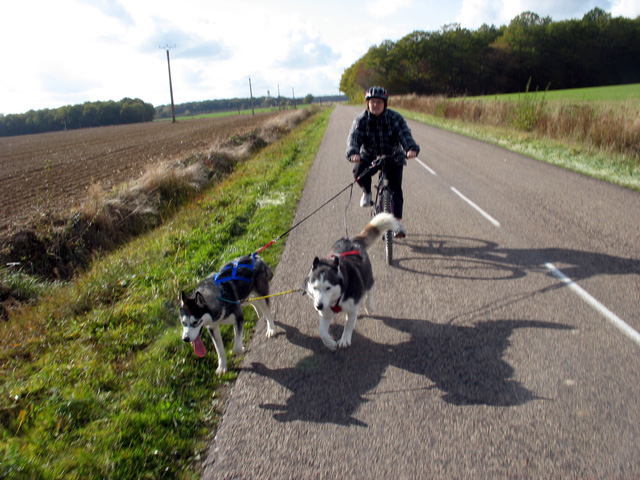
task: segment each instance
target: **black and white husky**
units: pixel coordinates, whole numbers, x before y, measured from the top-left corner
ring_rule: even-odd
[[[227,372],[227,361],[219,325],[224,324],[234,325],[234,354],[244,354],[243,337],[244,318],[242,304],[250,297],[264,297],[269,295],[269,283],[273,276],[271,269],[257,254],[250,254],[233,260],[225,264],[220,271],[206,277],[191,294],[181,293],[180,319],[183,327],[182,338],[184,342],[192,343],[196,354],[202,358],[207,352],[201,337],[202,329],[206,328],[212,338],[218,357],[217,376]],[[271,315],[268,298],[254,300],[250,303],[255,309],[259,318],[265,318],[267,322],[267,337],[275,336],[275,328]]]
[[[350,239],[343,238],[334,244],[330,255],[326,258],[315,258],[312,267],[305,280],[305,291],[313,300],[315,308],[319,314],[319,334],[325,346],[333,351],[338,347],[345,348],[351,345],[351,339],[362,300],[366,297],[365,307],[368,314],[373,312],[373,291],[374,281],[371,264],[366,250],[388,230],[395,231],[398,227],[398,222],[392,214],[380,213],[373,218],[360,234]],[[344,310],[348,316],[341,339],[337,343],[329,333],[329,326],[337,314]]]

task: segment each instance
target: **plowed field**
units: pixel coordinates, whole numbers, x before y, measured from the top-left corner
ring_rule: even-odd
[[[195,153],[208,152],[232,136],[250,133],[276,114],[263,114],[254,116],[245,115],[180,121],[174,124],[165,122],[106,127],[23,136],[0,138],[0,244],[24,227],[35,217],[49,212],[57,214],[66,212],[83,201],[90,186],[96,182],[106,189],[113,186],[139,177],[147,165],[168,160],[179,160]]]

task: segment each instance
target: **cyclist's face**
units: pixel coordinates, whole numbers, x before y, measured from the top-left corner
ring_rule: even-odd
[[[384,102],[382,99],[376,98],[371,98],[368,102],[368,106],[369,110],[372,114],[377,116],[381,114],[384,110]]]

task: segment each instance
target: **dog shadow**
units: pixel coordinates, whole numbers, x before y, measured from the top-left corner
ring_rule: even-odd
[[[510,343],[510,336],[516,329],[531,328],[570,330],[570,326],[542,321],[509,320],[480,322],[471,327],[446,324],[435,324],[425,320],[401,319],[371,316],[387,326],[410,335],[409,341],[394,345],[379,344],[354,332],[352,347],[334,353],[327,350],[318,337],[304,334],[294,327],[277,323],[285,332],[288,341],[311,351],[310,355],[302,359],[294,368],[270,369],[260,363],[253,363],[247,370],[271,379],[288,389],[291,393],[285,404],[260,404],[261,408],[273,411],[275,419],[282,422],[299,421],[368,427],[354,415],[379,384],[390,365],[425,377],[424,390],[436,389],[442,392],[441,399],[452,405],[518,406],[539,398],[514,378],[514,369],[502,358]],[[340,332],[332,331],[334,336]]]

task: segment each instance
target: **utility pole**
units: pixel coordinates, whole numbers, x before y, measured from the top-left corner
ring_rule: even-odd
[[[277,102],[278,110],[282,109],[281,108],[280,105],[280,92],[279,83],[278,86],[278,98]]]
[[[251,80],[249,76],[250,95],[251,107],[252,111],[252,115],[255,115],[254,111],[254,107],[252,93],[252,91]]]
[[[169,49],[175,47],[175,45],[171,46],[167,45],[164,47],[159,47],[161,50],[162,48],[166,49],[167,60],[168,64],[169,81],[170,87],[171,102],[172,112],[172,122],[174,123],[176,122],[175,117],[175,110],[173,94],[171,77],[170,60]]]
[[[293,104],[295,110],[297,108],[296,106],[296,102],[295,97],[294,88],[292,87]]]

